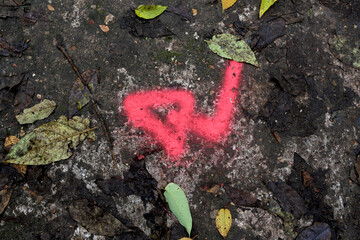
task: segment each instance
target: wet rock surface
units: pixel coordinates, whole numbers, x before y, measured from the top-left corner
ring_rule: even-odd
[[[117,163],[116,168],[109,152],[109,144],[94,110],[89,104],[74,115],[91,118],[91,126],[96,126],[97,141],[84,141],[75,149],[71,158],[44,166],[29,166],[24,176],[13,165],[0,163],[0,208],[12,196],[0,216],[0,239],[178,239],[187,236],[186,230],[172,218],[162,193],[165,186],[172,181],[183,188],[189,201],[193,219],[192,237],[198,235],[198,239],[222,239],[215,226],[216,212],[226,206],[231,212],[234,221],[226,239],[360,239],[359,136],[360,73],[359,68],[360,4],[356,0],[333,1],[277,1],[260,20],[258,16],[260,1],[250,0],[239,1],[231,8],[222,13],[221,4],[213,1],[170,1],[168,10],[154,20],[140,20],[134,16],[133,9],[141,3],[133,1],[85,1],[81,0],[20,2],[5,0],[0,3],[0,156],[3,160],[10,149],[4,146],[5,137],[12,135],[22,137],[22,131],[28,133],[42,124],[68,114],[69,96],[77,77],[68,61],[56,47],[56,37],[61,35],[69,54],[81,73],[91,68],[99,71],[100,80],[95,95],[101,113],[109,130]],[[255,52],[260,67],[245,65],[237,103],[229,135],[221,141],[215,143],[191,133],[187,134],[185,155],[176,161],[169,158],[161,145],[154,141],[144,130],[133,127],[124,113],[123,102],[125,97],[136,91],[165,88],[189,90],[195,97],[195,111],[213,115],[225,65],[225,61],[210,51],[204,41],[219,33],[230,33],[248,42]],[[55,100],[58,107],[49,118],[21,126],[13,119],[25,108],[38,103],[41,99]],[[109,31],[105,33],[100,29],[109,13],[115,18],[107,23]],[[165,122],[170,110],[164,108],[156,113]],[[166,4],[155,0],[154,4]]]

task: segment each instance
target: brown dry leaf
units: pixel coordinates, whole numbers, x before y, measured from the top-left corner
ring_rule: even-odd
[[[105,32],[105,33],[109,31],[109,27],[105,25],[99,25],[100,29],[104,32]]]
[[[6,137],[4,145],[4,147],[8,149],[9,148],[17,143],[20,139],[15,136],[9,136],[7,137]]]
[[[218,184],[214,186],[208,190],[207,191],[207,192],[215,194],[219,191],[220,187]]]
[[[4,189],[0,191],[0,214],[2,213],[8,204],[12,194],[13,190],[11,189]]]
[[[309,186],[313,185],[313,180],[314,180],[310,173],[304,170],[301,174],[302,174],[302,182],[305,187],[309,187]]]
[[[26,133],[22,128],[20,131],[20,136],[23,137]]]
[[[350,175],[351,180],[358,184],[360,184],[360,155],[358,155],[355,164],[354,168],[351,170]]]
[[[277,132],[272,132],[273,136],[274,136],[278,143],[281,143],[281,138]]]
[[[55,11],[55,8],[52,6],[48,4],[47,7],[48,10],[51,11]]]
[[[17,164],[12,164],[15,169],[17,169],[18,172],[24,176],[25,176],[25,175],[27,171],[27,165]]]
[[[223,10],[225,10],[229,8],[234,5],[237,0],[222,0],[222,6]]]

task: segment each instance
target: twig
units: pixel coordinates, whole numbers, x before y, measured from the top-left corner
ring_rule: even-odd
[[[63,41],[62,37],[58,35],[56,41],[57,39],[57,42],[56,47],[61,51],[68,61],[79,78],[84,86],[86,87],[89,93],[90,98],[92,105],[101,124],[104,133],[108,142],[109,146],[109,150],[111,154],[112,159],[116,169],[119,170],[117,166],[117,164],[113,150],[113,142],[111,138],[103,118],[97,107],[97,102],[94,98],[92,94],[92,92],[85,80],[76,66],[73,62],[68,53],[63,43]]]

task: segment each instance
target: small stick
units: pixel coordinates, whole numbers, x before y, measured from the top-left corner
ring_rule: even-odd
[[[97,107],[97,102],[94,98],[92,94],[92,92],[85,80],[76,66],[73,62],[64,46],[62,37],[61,36],[57,36],[57,42],[56,47],[61,51],[68,61],[79,78],[84,86],[86,87],[89,92],[90,99],[93,107],[100,122],[102,127],[103,131],[104,132],[109,145],[109,151],[110,151],[113,162],[117,170],[119,170],[117,166],[117,164],[113,150],[113,142],[111,138],[103,118]]]

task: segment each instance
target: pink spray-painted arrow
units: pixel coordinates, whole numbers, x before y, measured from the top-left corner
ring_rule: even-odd
[[[184,153],[187,136],[190,132],[199,136],[210,142],[218,142],[227,136],[230,132],[230,128],[233,116],[236,110],[235,105],[239,96],[238,89],[241,83],[241,73],[243,64],[235,61],[228,61],[226,67],[220,92],[215,104],[215,113],[211,116],[201,113],[195,113],[195,99],[193,94],[186,90],[174,90],[170,89],[141,91],[133,93],[125,97],[124,102],[124,111],[130,122],[133,126],[140,128],[146,133],[163,146],[168,156],[173,159],[178,159]],[[165,119],[161,119],[156,113],[156,110],[165,106],[172,106],[172,108],[165,117]]]

